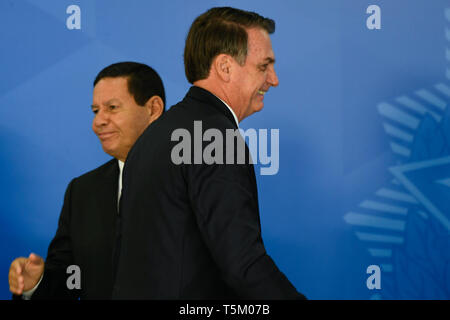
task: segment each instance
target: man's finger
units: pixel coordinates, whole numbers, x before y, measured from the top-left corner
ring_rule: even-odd
[[[10,268],[10,270],[8,276],[9,279],[17,277],[17,273],[15,268]]]
[[[17,277],[9,277],[8,281],[9,280],[10,289],[11,288],[17,288],[18,286],[18,281]]]
[[[14,260],[11,265],[11,268],[14,268],[19,275],[22,271],[22,269],[25,264],[27,259],[25,258],[18,258]]]
[[[19,280],[16,285],[16,291],[19,293],[17,294],[22,294],[24,287],[23,278],[22,281]]]
[[[23,286],[21,287],[18,283],[17,281],[12,280],[10,283],[10,290],[13,294],[20,295],[22,294],[23,290]]]
[[[17,260],[15,260],[11,263],[10,270],[11,271],[13,271],[17,273],[18,269],[20,266]]]
[[[9,278],[9,284],[10,288],[16,287],[15,286],[15,279]]]
[[[13,294],[18,295],[18,291],[16,287],[11,285],[10,286],[10,290]]]
[[[10,290],[13,294],[17,295],[21,295],[23,293],[23,289],[22,289],[17,286],[10,288]]]

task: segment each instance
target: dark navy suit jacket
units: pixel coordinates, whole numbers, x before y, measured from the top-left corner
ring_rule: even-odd
[[[119,167],[116,159],[113,159],[98,168],[72,180],[66,190],[63,207],[60,215],[57,232],[49,246],[42,281],[30,299],[110,299],[113,285],[113,252],[116,221],[118,214],[117,206]],[[67,279],[71,274],[66,272],[69,265],[78,265],[81,272],[81,289],[68,290],[67,285]],[[14,295],[15,299],[20,298]]]
[[[173,148],[181,143],[181,138],[172,138],[172,133],[177,129],[183,129],[191,135],[190,145],[195,148],[194,122],[201,121],[203,131],[214,128],[223,134],[223,160],[227,149],[225,135],[227,129],[237,129],[232,113],[222,101],[208,91],[195,86],[190,89],[185,98],[150,125],[133,146],[125,163],[118,229],[115,252],[115,280],[112,298],[119,299],[293,299],[304,298],[277,267],[266,252],[261,235],[256,182],[253,165],[248,161],[243,164],[177,164],[172,161]],[[194,160],[193,148],[187,156]],[[205,140],[203,147],[212,143]],[[240,136],[234,139],[236,147]]]

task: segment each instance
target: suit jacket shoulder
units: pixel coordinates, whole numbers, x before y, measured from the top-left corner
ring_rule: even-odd
[[[77,183],[89,183],[94,182],[94,185],[103,180],[108,182],[112,181],[118,177],[119,171],[117,160],[113,158],[109,161],[96,168],[77,177],[72,180],[77,180]]]

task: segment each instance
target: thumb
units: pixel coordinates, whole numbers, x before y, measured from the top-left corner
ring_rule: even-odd
[[[43,259],[38,255],[33,253],[31,253],[28,258],[30,263],[33,264],[37,265],[42,263]]]

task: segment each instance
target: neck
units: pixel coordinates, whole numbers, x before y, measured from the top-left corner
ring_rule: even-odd
[[[240,112],[238,111],[236,107],[232,104],[228,94],[226,88],[220,85],[218,85],[206,79],[202,80],[198,80],[192,84],[196,86],[206,90],[213,94],[224,102],[232,109],[238,120],[239,123],[242,119]]]

